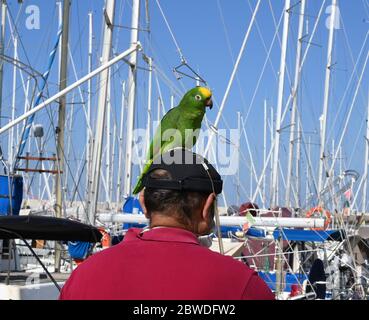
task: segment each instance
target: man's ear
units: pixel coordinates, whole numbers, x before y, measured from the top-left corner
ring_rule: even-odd
[[[146,218],[150,218],[149,217],[147,213],[147,210],[145,205],[144,196],[144,190],[142,190],[139,194],[139,202],[143,210],[143,212]]]
[[[213,193],[206,198],[205,204],[202,211],[202,219],[206,221],[208,221],[210,217],[210,216],[212,213],[212,208],[214,201],[216,197],[217,196]]]

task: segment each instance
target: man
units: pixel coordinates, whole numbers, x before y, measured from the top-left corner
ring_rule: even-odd
[[[149,227],[145,229],[130,229],[120,244],[105,250],[90,257],[75,270],[63,288],[60,299],[100,299],[165,300],[174,299],[178,300],[251,299],[274,299],[274,295],[259,276],[244,264],[231,258],[214,252],[199,243],[198,236],[210,234],[214,225],[214,207],[216,195],[222,192],[222,180],[214,167],[203,158],[185,149],[174,149],[156,159],[143,179],[144,189],[140,194],[140,202],[146,216],[149,220]]]

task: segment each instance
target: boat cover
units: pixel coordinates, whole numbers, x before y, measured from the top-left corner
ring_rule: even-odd
[[[42,216],[26,215],[28,216],[0,216],[0,239],[18,239],[22,238],[27,239],[49,240],[66,241],[100,242],[102,235],[98,229],[92,226],[68,219]]]
[[[221,229],[222,237],[226,238],[230,238],[238,232],[243,232],[242,228],[241,227],[231,226],[221,226]],[[250,227],[245,234],[249,237],[264,238],[266,237],[266,234],[265,230],[259,228],[251,227]]]
[[[291,292],[292,288],[292,285],[296,284],[300,284],[301,285],[304,281],[308,279],[308,276],[304,274],[298,273],[293,274],[291,273],[286,273],[285,276],[284,282],[285,286],[284,291]],[[276,290],[276,273],[274,272],[265,272],[261,271],[257,273],[265,282],[273,292]]]
[[[295,241],[315,242],[334,241],[342,241],[345,237],[344,230],[311,230],[291,229],[283,228],[281,229],[276,229],[273,233],[274,239],[279,239],[282,233],[282,240]]]

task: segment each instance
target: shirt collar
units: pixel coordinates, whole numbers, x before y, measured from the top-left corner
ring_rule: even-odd
[[[189,231],[184,229],[171,227],[156,227],[151,229],[146,229],[132,228],[128,230],[124,238],[124,241],[131,241],[139,239],[139,240],[150,241],[175,242],[188,243],[200,245],[196,235]]]

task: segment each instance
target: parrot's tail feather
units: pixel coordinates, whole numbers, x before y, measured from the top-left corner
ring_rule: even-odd
[[[142,180],[144,176],[148,171],[153,161],[152,159],[148,161],[143,170],[140,176],[139,177],[137,182],[132,192],[133,194],[137,194],[143,189]]]
[[[138,194],[142,189],[143,188],[142,183],[142,175],[141,175],[138,180],[132,192],[134,194]]]

